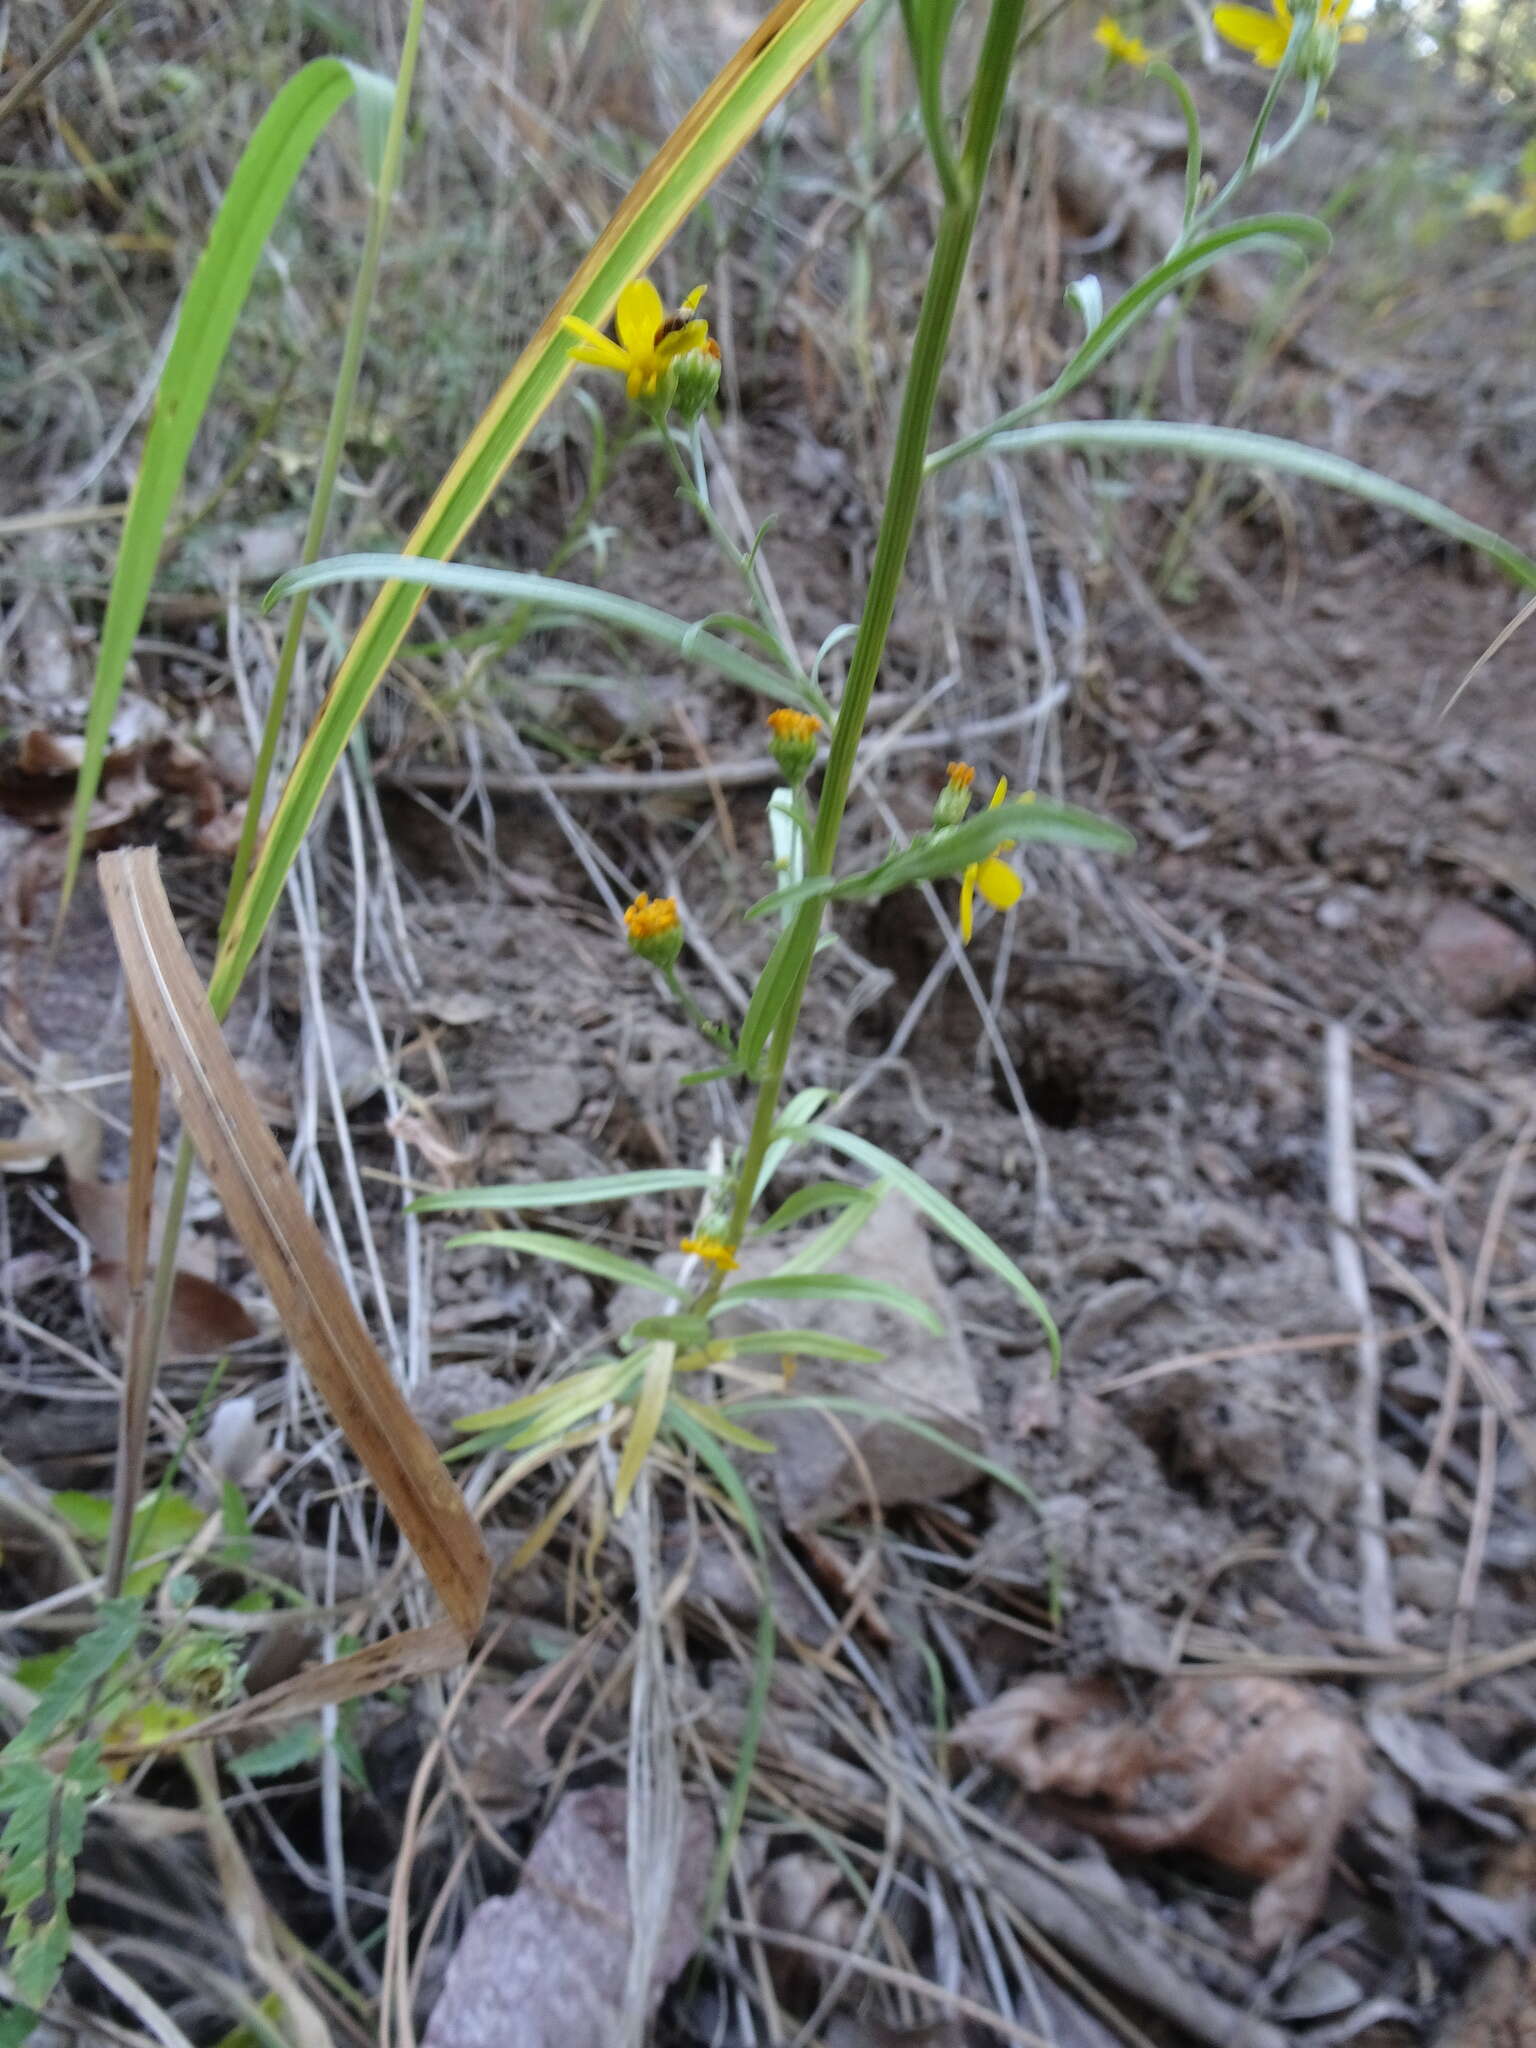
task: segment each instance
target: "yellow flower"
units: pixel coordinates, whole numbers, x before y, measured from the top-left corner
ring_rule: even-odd
[[[674,966],[682,950],[683,934],[675,899],[670,897],[652,900],[642,891],[622,914],[631,950],[650,964],[664,971]]]
[[[1010,850],[1016,842],[1003,840],[993,854],[966,867],[962,879],[959,912],[962,939],[968,946],[973,936],[974,895],[977,888],[994,909],[1004,911],[1013,907],[1021,897],[1023,887],[1020,876],[996,855]],[[989,808],[996,808],[1007,796],[1007,783],[1004,777],[997,784]],[[1027,792],[1021,801],[1031,802],[1034,792]]]
[[[722,1273],[738,1269],[739,1263],[735,1255],[735,1249],[719,1238],[708,1234],[702,1234],[682,1239],[680,1248],[685,1254],[697,1257],[713,1265]]]
[[[1276,69],[1286,54],[1294,25],[1292,11],[1286,0],[1271,0],[1271,14],[1247,5],[1217,5],[1211,17],[1217,33],[1234,46],[1247,52],[1261,68]],[[1315,21],[1316,28],[1334,31],[1341,42],[1358,43],[1365,40],[1364,28],[1344,25],[1352,0],[1319,0]]]
[[[710,348],[708,322],[693,316],[706,288],[702,285],[688,296],[678,314],[668,317],[657,289],[646,278],[632,280],[619,295],[615,321],[617,340],[608,337],[590,323],[575,316],[566,316],[562,324],[583,344],[569,351],[573,361],[613,371],[625,378],[628,395],[633,401],[654,396],[672,361],[689,350]]]
[[[777,740],[803,745],[813,743],[822,728],[822,720],[814,715],[786,708],[778,708],[768,714],[766,723]]]
[[[1111,60],[1118,60],[1139,68],[1145,67],[1150,61],[1151,53],[1140,39],[1126,33],[1111,16],[1103,16],[1094,31],[1094,40],[1103,47]]]

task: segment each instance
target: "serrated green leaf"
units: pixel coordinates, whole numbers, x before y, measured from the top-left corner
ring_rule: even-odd
[[[440,1190],[417,1198],[407,1207],[412,1214],[541,1209],[600,1202],[622,1202],[659,1193],[712,1187],[717,1177],[701,1169],[658,1169],[564,1181],[521,1184],[499,1184],[476,1189]]]
[[[1041,1295],[1018,1267],[983,1230],[911,1168],[865,1138],[822,1123],[807,1126],[802,1134],[805,1142],[818,1143],[871,1169],[907,1198],[979,1264],[1003,1280],[1029,1308],[1042,1325],[1049,1346],[1054,1370],[1059,1370],[1061,1354],[1059,1332]]]
[[[598,1246],[544,1232],[491,1230],[464,1234],[449,1240],[449,1248],[487,1246],[529,1256],[541,1257],[623,1285],[632,1285],[682,1300],[687,1290],[648,1267]]]
[[[907,1317],[936,1335],[943,1334],[943,1324],[933,1310],[916,1296],[890,1284],[856,1276],[808,1272],[750,1279],[728,1286],[709,1308],[711,1317],[724,1314],[746,1302],[827,1299],[869,1302]]]
[[[137,1600],[122,1598],[102,1603],[94,1626],[76,1643],[36,1701],[24,1727],[0,1755],[0,1763],[14,1757],[35,1755],[45,1748],[89,1694],[134,1647],[142,1622],[142,1611]]]

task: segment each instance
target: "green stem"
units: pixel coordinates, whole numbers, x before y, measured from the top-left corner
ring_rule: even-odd
[[[901,584],[923,484],[926,453],[946,347],[978,217],[985,176],[1000,120],[1026,0],[992,0],[968,114],[956,196],[944,205],[917,326],[870,580],[824,774],[808,869],[811,877],[831,873],[860,743]],[[821,900],[803,904],[794,921],[800,967],[775,1026],[734,1196],[726,1241],[739,1244],[748,1222],[763,1161],[773,1134],[785,1075],[824,910]]]

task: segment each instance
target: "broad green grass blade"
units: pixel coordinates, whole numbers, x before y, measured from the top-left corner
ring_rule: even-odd
[[[476,1189],[435,1191],[417,1198],[409,1206],[410,1213],[453,1213],[498,1210],[522,1211],[599,1202],[621,1202],[651,1194],[710,1187],[717,1177],[704,1170],[679,1168],[650,1170],[552,1183],[498,1184]]]
[[[783,669],[771,668],[722,638],[657,608],[590,586],[537,574],[422,559],[404,555],[356,554],[325,559],[285,573],[266,596],[264,610],[289,595],[332,584],[360,581],[397,583],[516,600],[535,613],[552,612],[585,619],[660,643],[681,658],[712,668],[720,675],[779,703],[795,698],[807,710],[814,708]]]
[[[468,440],[405,546],[407,555],[445,559],[455,552],[511,462],[570,374],[569,343],[560,323],[570,313],[600,325],[607,319],[625,282],[642,273],[718,175],[860,4],[860,0],[779,0],[699,99],[630,191],[521,357]],[[217,1010],[228,1005],[281,895],[285,880],[342,752],[424,599],[420,585],[391,583],[380,592],[349,649],[290,775],[215,967],[209,994]]]
[[[725,1289],[708,1309],[711,1316],[726,1313],[744,1303],[754,1301],[795,1301],[824,1299],[865,1302],[885,1307],[905,1316],[936,1335],[942,1335],[943,1325],[932,1309],[910,1292],[892,1285],[857,1276],[834,1274],[782,1274],[774,1276],[747,1280]]]
[[[911,1168],[862,1136],[820,1123],[807,1125],[799,1135],[803,1142],[818,1143],[869,1168],[903,1195],[978,1263],[1003,1280],[1023,1300],[1042,1325],[1049,1345],[1054,1370],[1060,1368],[1061,1352],[1059,1332],[1042,1297],[1030,1281],[983,1230]]]
[[[622,1285],[634,1285],[681,1300],[687,1290],[657,1274],[654,1270],[601,1247],[551,1233],[493,1230],[467,1233],[450,1240],[449,1248],[489,1246],[551,1260]]]
[[[1523,587],[1536,588],[1536,562],[1496,533],[1469,520],[1434,499],[1342,457],[1282,438],[1245,430],[1193,423],[1138,421],[1063,421],[1004,431],[985,439],[986,453],[1023,454],[1054,446],[1136,453],[1180,454],[1201,460],[1233,462],[1254,469],[1280,471],[1335,488],[1403,514],[1487,555]],[[940,451],[940,461],[971,450],[958,444],[956,449]]]
[[[130,497],[102,631],[70,826],[59,917],[69,904],[128,663],[153,582],[167,522],[201,421],[262,252],[285,200],[323,130],[337,111],[356,95],[366,154],[376,158],[391,107],[393,80],[328,57],[309,64],[282,88],[241,155],[187,290],[159,386],[141,463]]]

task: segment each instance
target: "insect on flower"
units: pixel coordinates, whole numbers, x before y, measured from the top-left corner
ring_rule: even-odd
[[[615,316],[616,340],[580,317],[567,315],[561,325],[579,338],[580,345],[570,350],[571,360],[615,372],[624,377],[629,398],[636,401],[654,397],[675,359],[692,350],[719,353],[710,336],[707,321],[695,314],[706,287],[698,286],[675,313],[668,315],[658,292],[648,278],[638,278],[626,285],[620,294]]]
[[[1284,58],[1296,23],[1287,0],[1271,0],[1271,13],[1246,5],[1218,5],[1213,9],[1212,21],[1217,33],[1234,46],[1248,53],[1261,68],[1276,69]],[[1365,41],[1365,28],[1345,24],[1352,0],[1319,0],[1314,19],[1307,26],[1331,38],[1327,70],[1331,69],[1338,42],[1357,43]]]

